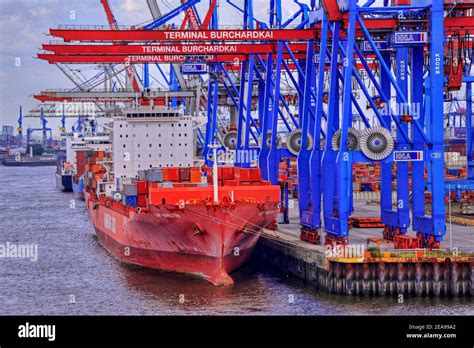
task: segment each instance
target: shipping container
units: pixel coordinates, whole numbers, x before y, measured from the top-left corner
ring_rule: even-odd
[[[137,176],[138,180],[147,180],[146,171],[144,170],[138,170]]]
[[[190,174],[190,181],[194,183],[200,183],[202,178],[201,175],[200,171],[194,171],[192,170]]]
[[[123,184],[123,191],[125,196],[136,196],[138,192],[137,191],[137,186],[134,184]]]
[[[137,190],[137,194],[140,195],[146,195],[148,192],[148,182],[146,181],[138,181],[136,182]]]
[[[147,196],[142,194],[139,194],[137,197],[137,205],[140,207],[147,207]]]
[[[219,169],[221,170],[219,174],[220,179],[227,180],[234,180],[234,168],[232,167],[220,167]]]
[[[186,181],[190,181],[190,168],[179,168],[179,181],[181,182]]]
[[[168,177],[167,181],[179,181],[180,179],[180,173],[179,168],[167,168]],[[165,177],[164,179],[166,180]]]
[[[84,173],[86,169],[86,159],[85,157],[86,151],[76,151],[76,175],[78,176],[82,176]]]
[[[136,207],[137,205],[137,196],[129,195],[124,195],[124,205],[131,207]]]
[[[155,168],[147,170],[146,171],[146,180],[148,180],[150,182],[162,182],[164,179],[164,170]]]

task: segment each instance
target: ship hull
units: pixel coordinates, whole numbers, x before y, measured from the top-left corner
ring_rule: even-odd
[[[233,281],[229,274],[247,261],[250,257],[259,237],[261,229],[274,220],[279,211],[273,202],[259,207],[255,204],[240,204],[231,209],[219,207],[214,209],[203,205],[188,206],[180,209],[173,205],[151,206],[149,212],[139,214],[135,212],[123,213],[89,200],[86,192],[86,202],[100,243],[116,258],[123,262],[167,271],[191,274],[205,279],[217,285],[231,285]]]
[[[72,187],[73,195],[75,199],[84,200],[84,184],[82,176],[78,181],[77,183],[72,180]]]
[[[3,159],[1,163],[5,166],[22,167],[27,167],[48,166],[54,166],[56,165],[56,161],[52,160],[24,161],[18,161],[6,159]]]
[[[59,190],[63,192],[71,192],[72,190],[72,176],[70,175],[61,175],[57,173],[55,174],[56,178],[56,185]]]

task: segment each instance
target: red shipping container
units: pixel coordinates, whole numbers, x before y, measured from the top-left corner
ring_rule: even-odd
[[[137,206],[140,207],[146,207],[147,205],[147,199],[146,195],[140,194],[137,197]]]
[[[223,180],[234,180],[234,168],[232,167],[222,167],[222,176],[221,176]]]
[[[239,180],[240,180],[241,174],[240,175],[241,169],[240,167],[234,167],[234,178],[232,179]]]
[[[137,189],[138,196],[139,195],[144,194],[145,196],[148,192],[148,182],[146,181],[136,181]]]
[[[237,176],[237,174],[234,178],[237,180],[244,181],[251,181],[250,169],[248,168],[240,168],[239,175],[238,179]]]
[[[258,168],[250,168],[250,180],[253,181],[259,181],[261,180],[261,176],[260,169]]]
[[[188,168],[179,168],[179,181],[181,182],[186,181],[190,181],[190,169]]]
[[[180,177],[179,172],[179,168],[168,168],[168,181],[179,181]]]
[[[85,157],[85,151],[77,151],[76,154],[76,175],[80,177],[81,176],[82,176],[85,171],[86,160]]]

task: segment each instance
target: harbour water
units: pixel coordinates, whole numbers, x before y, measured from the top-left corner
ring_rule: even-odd
[[[30,258],[0,257],[0,315],[474,315],[474,301],[470,298],[453,299],[445,298],[404,298],[401,304],[399,297],[349,297],[319,293],[311,287],[259,264],[254,260],[247,266],[233,274],[236,284],[231,287],[216,287],[205,281],[185,276],[127,266],[113,259],[98,243],[83,201],[74,201],[72,193],[60,193],[54,185],[54,167],[34,167],[28,168],[0,166],[0,247],[4,249],[7,244],[37,246],[38,260],[32,262]]]

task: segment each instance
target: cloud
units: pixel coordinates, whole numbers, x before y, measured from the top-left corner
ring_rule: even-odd
[[[41,7],[37,9],[32,9],[28,12],[34,17],[43,16],[49,15],[50,11],[45,7]]]
[[[132,12],[139,8],[141,6],[137,5],[137,4],[136,0],[125,0],[124,3],[123,2],[121,6],[120,4],[120,8],[127,11],[128,12]]]
[[[151,20],[151,15],[147,4],[145,0],[124,0],[119,3],[116,1],[109,1],[110,6],[119,25],[133,25]],[[161,0],[157,2],[160,4]]]
[[[9,25],[19,23],[20,16],[18,15],[12,15],[8,16],[8,17],[6,21]]]

